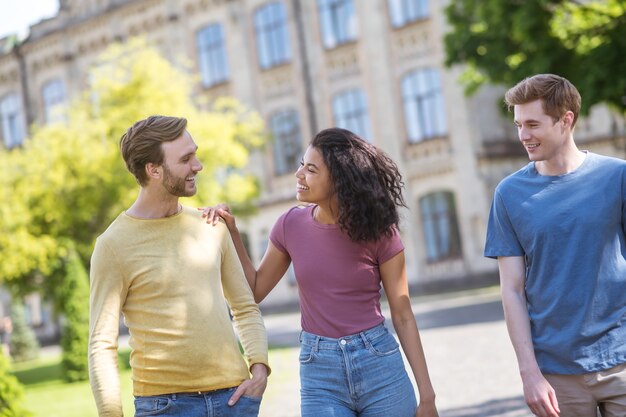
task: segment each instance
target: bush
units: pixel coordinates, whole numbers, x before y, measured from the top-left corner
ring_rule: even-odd
[[[62,282],[60,290],[63,313],[65,318],[61,338],[61,346],[63,351],[62,362],[64,377],[69,383],[88,379],[88,361],[89,299],[88,274],[75,250],[71,250],[65,265],[66,276]]]
[[[9,340],[10,354],[14,362],[19,362],[34,359],[38,357],[39,351],[39,344],[33,330],[27,322],[26,317],[25,307],[18,297],[14,297],[11,307],[11,317],[13,330]]]
[[[9,362],[2,352],[0,350],[0,417],[27,417],[32,415],[21,407],[21,403],[24,395],[23,388],[19,382],[9,371]]]

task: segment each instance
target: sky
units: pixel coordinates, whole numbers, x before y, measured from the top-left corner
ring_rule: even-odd
[[[0,39],[12,33],[18,34],[23,38],[27,36],[29,25],[36,23],[41,20],[55,15],[58,10],[58,0],[0,0]]]

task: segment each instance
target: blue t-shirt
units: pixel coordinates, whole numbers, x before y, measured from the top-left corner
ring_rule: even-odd
[[[503,180],[496,189],[489,218],[485,251],[486,257],[524,256],[526,261],[526,274],[525,287],[533,343],[537,360],[542,372],[560,374],[579,374],[607,369],[626,362],[626,240],[625,236],[626,214],[626,161],[587,152],[585,160],[575,172],[557,176],[543,176],[538,173],[533,162]]]

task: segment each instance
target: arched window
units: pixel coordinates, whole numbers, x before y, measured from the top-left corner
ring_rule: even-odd
[[[291,58],[291,54],[287,26],[287,21],[285,7],[282,3],[276,2],[259,7],[255,13],[255,23],[257,50],[259,65],[264,69],[268,68],[288,62]]]
[[[321,25],[323,44],[325,48],[330,49],[342,44],[355,40],[357,37],[357,25],[354,7],[352,0],[318,0],[318,7]]]
[[[426,139],[443,136],[447,134],[447,130],[444,105],[440,79],[438,71],[430,68],[412,71],[402,79],[402,92],[406,127],[409,141],[413,143],[422,141]]]
[[[428,5],[428,0],[389,0],[389,6],[391,22],[394,27],[401,27],[409,23],[427,18],[429,14]]]
[[[336,126],[352,131],[364,139],[370,140],[370,124],[366,99],[364,93],[359,89],[354,89],[340,92],[334,96],[332,105],[334,121]]]
[[[66,97],[65,88],[62,80],[58,79],[55,79],[45,84],[42,89],[45,122],[47,123],[62,122],[66,120],[65,109],[65,103]]]
[[[298,114],[294,109],[288,109],[273,114],[270,119],[270,126],[273,138],[274,169],[276,175],[282,175],[290,173],[294,173],[297,169],[302,155],[302,139]]]
[[[2,138],[4,145],[8,150],[23,143],[25,135],[25,130],[24,119],[21,104],[17,93],[9,93],[0,100],[0,123],[2,127]]]
[[[227,59],[223,30],[221,24],[212,24],[199,31],[196,36],[199,66],[203,85],[209,87],[227,81],[229,77],[229,69]]]
[[[421,220],[426,246],[427,262],[435,262],[450,259],[458,258],[462,255],[460,235],[457,221],[454,195],[450,192],[442,191],[429,194],[423,197],[419,200],[419,204],[421,213]]]

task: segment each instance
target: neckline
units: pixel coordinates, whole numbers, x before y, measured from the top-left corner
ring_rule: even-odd
[[[322,229],[338,229],[340,228],[338,223],[330,224],[321,223],[316,220],[314,216],[316,207],[319,205],[313,204],[308,207],[309,209],[308,217],[314,226],[315,226]]]
[[[592,153],[587,150],[582,150],[580,151],[586,155],[582,162],[577,168],[572,171],[563,174],[553,175],[543,175],[537,170],[536,166],[536,162],[530,162],[531,170],[536,177],[543,178],[550,180],[567,179],[575,177],[584,170],[587,165]]]
[[[148,218],[136,217],[131,215],[127,213],[127,210],[124,210],[122,214],[127,218],[132,220],[141,221],[165,221],[179,217],[184,211],[184,206],[180,205],[179,203],[179,208],[177,212],[171,215],[163,217],[153,218]]]

